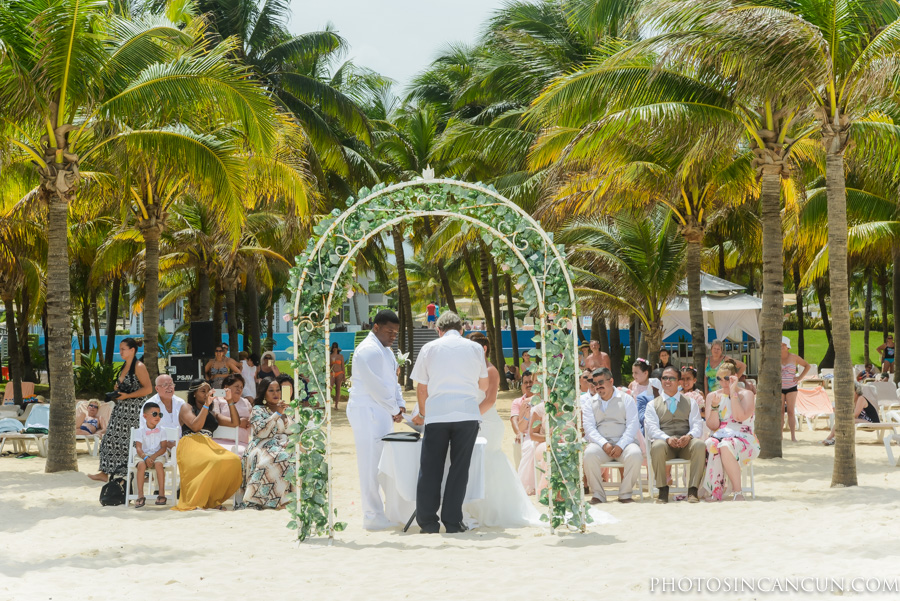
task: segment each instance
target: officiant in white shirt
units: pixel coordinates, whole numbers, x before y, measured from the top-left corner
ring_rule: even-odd
[[[352,385],[349,391],[349,399],[346,412],[354,435],[361,491],[364,529],[379,530],[396,525],[385,516],[384,504],[378,481],[378,466],[384,444],[381,439],[392,432],[394,423],[401,421],[405,407],[397,377],[398,363],[390,347],[398,336],[400,324],[397,314],[389,310],[382,310],[375,317],[372,329],[366,338],[355,349],[352,361]]]
[[[488,374],[484,351],[481,345],[462,336],[463,323],[456,313],[447,310],[437,320],[436,325],[440,338],[424,345],[418,355],[411,376],[417,383],[418,408],[425,425],[416,501],[416,518],[422,533],[438,533],[442,521],[447,533],[464,532],[462,505],[465,497],[471,460],[481,421],[480,403],[488,386]],[[450,465],[443,494],[441,490],[448,451],[450,456]],[[437,516],[439,507],[441,511],[440,523]]]

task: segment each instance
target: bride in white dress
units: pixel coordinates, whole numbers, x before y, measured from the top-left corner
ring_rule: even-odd
[[[485,350],[489,381],[488,389],[480,405],[483,420],[480,433],[487,441],[484,453],[484,471],[485,493],[484,499],[466,503],[463,507],[464,511],[471,519],[467,520],[467,525],[474,527],[474,522],[481,526],[510,528],[532,526],[546,526],[540,519],[540,513],[526,494],[515,470],[503,450],[503,441],[507,426],[497,413],[496,404],[500,375],[497,369],[487,360],[488,340],[484,334],[476,333],[468,336],[483,346]]]

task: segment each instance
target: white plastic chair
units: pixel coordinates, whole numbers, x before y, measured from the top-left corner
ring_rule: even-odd
[[[869,389],[874,395],[866,397],[873,401],[878,409],[880,418],[885,422],[887,412],[896,409],[900,409],[900,400],[897,387],[893,382],[885,382],[875,381],[864,385],[863,390]]]
[[[6,441],[12,441],[17,452],[23,453],[28,451],[29,443],[34,442],[38,453],[41,457],[45,457],[47,453],[46,448],[46,435],[42,434],[18,433],[9,432],[0,434],[0,454]],[[49,404],[41,404],[36,403],[29,404],[23,417],[24,424],[23,429],[32,427],[41,428],[49,428],[49,412],[50,408]]]
[[[230,451],[240,456],[242,455],[242,451],[239,436],[240,438],[240,429],[236,427],[231,427],[218,425],[214,433],[214,437],[224,439],[234,439],[234,444],[230,450]],[[242,503],[244,491],[244,488],[239,488],[236,492],[234,498],[235,508]]]
[[[126,493],[123,507],[127,508],[130,501],[137,500],[138,494],[132,494],[131,483],[137,472],[135,464],[135,457],[136,449],[134,445],[137,440],[140,429],[136,428],[131,430],[129,446],[128,469],[126,476]],[[177,492],[179,485],[177,467],[174,448],[167,450],[166,462],[163,469],[171,475],[167,477],[167,487],[174,492]],[[155,469],[149,469],[145,471],[149,476],[149,490],[158,489]],[[172,442],[177,441],[177,428],[162,428],[165,432],[167,441]],[[177,496],[173,494],[173,499]]]
[[[747,466],[740,465],[742,492],[746,498],[748,490],[751,498],[755,499],[755,482],[753,466],[753,461],[751,460]],[[747,481],[748,475],[750,484],[749,490],[747,486]]]
[[[666,467],[671,466],[672,479],[673,483],[669,488],[670,495],[679,494],[687,494],[690,480],[690,460],[684,459],[677,458],[666,461]],[[651,450],[653,441],[648,441],[646,448],[646,462],[648,473],[648,489],[651,502],[654,497],[654,488],[658,495],[658,488],[654,480],[654,474],[651,456]],[[678,486],[679,467],[681,468],[682,480],[682,487]]]
[[[623,473],[623,463],[614,461],[612,461],[601,464],[601,468],[610,470],[607,472],[611,479],[602,483],[604,491],[613,492],[618,496]],[[635,480],[633,490],[636,489],[642,502],[644,500],[643,479],[643,474],[641,473],[647,464],[642,464],[639,469],[639,477]]]

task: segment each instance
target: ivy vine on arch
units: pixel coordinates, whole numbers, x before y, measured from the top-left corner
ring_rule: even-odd
[[[333,535],[347,525],[335,520],[331,482],[331,393],[329,382],[330,317],[352,290],[356,253],[372,238],[394,225],[408,226],[414,219],[433,215],[462,221],[462,229],[476,228],[495,261],[512,276],[513,285],[526,305],[537,310],[539,328],[534,333],[544,372],[538,377],[535,399],[545,401],[549,420],[549,490],[542,491],[541,502],[549,507],[546,518],[553,530],[562,526],[584,532],[589,518],[585,510],[582,483],[581,411],[577,401],[577,333],[554,326],[549,320],[552,315],[557,325],[577,326],[574,292],[562,245],[553,244],[552,234],[545,232],[537,221],[491,187],[448,179],[417,180],[386,187],[382,185],[360,191],[361,199],[348,198],[346,212],[336,211],[313,228],[314,232],[291,272],[290,289],[294,291],[293,338],[295,390],[299,388],[299,373],[309,378],[308,390],[317,392],[311,406],[303,407],[297,398],[291,399],[291,411],[296,421],[289,433],[295,452],[294,493],[288,504],[291,515],[290,525],[301,541],[310,536]]]

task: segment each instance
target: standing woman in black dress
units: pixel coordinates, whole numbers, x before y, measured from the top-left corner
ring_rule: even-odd
[[[132,338],[126,338],[120,343],[119,348],[124,364],[119,373],[115,389],[118,393],[106,433],[101,441],[100,452],[100,473],[88,476],[97,481],[108,481],[109,475],[118,473],[125,474],[127,470],[131,430],[138,427],[141,409],[146,399],[153,391],[148,371],[144,364],[136,359],[136,352],[143,344]]]

